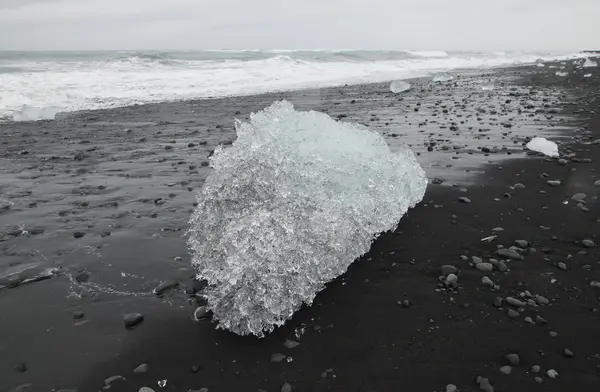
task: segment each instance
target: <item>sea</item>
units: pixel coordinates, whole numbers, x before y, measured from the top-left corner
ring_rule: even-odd
[[[55,118],[56,113],[118,107],[155,102],[245,95],[259,93],[350,84],[368,83],[428,76],[437,72],[461,69],[482,69],[586,56],[582,53],[548,52],[477,52],[396,50],[392,51],[342,50],[211,50],[207,51],[100,51],[36,52],[0,51],[0,121],[24,121]]]

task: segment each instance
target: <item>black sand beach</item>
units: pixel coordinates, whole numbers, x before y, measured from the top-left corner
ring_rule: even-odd
[[[136,391],[145,386],[157,391],[373,391],[453,391],[451,384],[461,391],[555,391],[596,390],[600,384],[600,291],[599,213],[600,175],[600,73],[598,68],[580,69],[567,61],[565,78],[554,75],[559,68],[526,67],[462,74],[449,84],[433,84],[426,79],[412,80],[413,90],[402,94],[390,93],[387,83],[209,100],[166,103],[69,114],[47,123],[0,123],[0,391]],[[190,320],[198,301],[184,235],[196,192],[209,172],[207,157],[217,145],[234,141],[233,118],[243,119],[279,99],[288,99],[300,110],[321,110],[340,120],[362,123],[384,134],[392,149],[405,142],[414,148],[431,182],[423,202],[405,216],[394,233],[384,233],[366,254],[283,327],[262,340],[215,330],[209,320]],[[560,142],[560,160],[526,153],[523,144],[536,135]],[[141,313],[145,319],[133,328],[124,328],[124,314]],[[440,276],[457,269],[457,287],[447,287]],[[497,253],[499,247],[519,246],[513,260]],[[164,281],[170,286],[159,296],[152,291]],[[494,91],[482,91],[482,85],[493,82]],[[493,282],[491,287],[481,281],[485,276]],[[561,180],[558,186],[549,185],[548,180]]]

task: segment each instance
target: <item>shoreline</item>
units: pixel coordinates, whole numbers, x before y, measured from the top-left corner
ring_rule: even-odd
[[[98,391],[112,375],[126,378],[109,381],[111,391],[134,391],[145,385],[157,390],[279,390],[287,382],[297,391],[396,391],[400,385],[411,390],[443,390],[450,383],[462,390],[479,390],[475,378],[488,377],[495,390],[529,391],[541,383],[546,391],[593,388],[600,381],[597,334],[600,323],[598,292],[590,283],[600,280],[599,246],[583,247],[583,238],[599,244],[598,231],[599,160],[600,121],[599,68],[590,69],[594,77],[586,79],[574,74],[559,80],[552,69],[523,68],[500,71],[489,76],[465,76],[444,87],[417,82],[409,94],[392,94],[384,83],[181,103],[154,104],[78,115],[66,121],[0,126],[4,164],[0,173],[1,196],[15,204],[0,214],[2,269],[37,262],[40,268],[63,267],[56,277],[0,291],[0,333],[7,338],[0,345],[0,391],[31,383],[30,391],[61,389]],[[315,108],[341,120],[362,123],[381,132],[392,149],[399,143],[411,143],[430,179],[440,177],[444,184],[430,185],[423,201],[403,218],[395,233],[384,233],[366,254],[316,297],[313,306],[299,310],[289,322],[264,339],[242,338],[216,329],[208,322],[189,321],[193,308],[185,291],[192,275],[183,235],[195,193],[208,173],[201,165],[215,145],[235,140],[231,119],[262,109],[269,100],[284,97],[301,110]],[[530,136],[560,134],[562,162],[525,153],[522,144]],[[515,240],[528,240],[521,260],[506,261],[497,255],[497,245],[512,246]],[[459,269],[457,289],[447,287],[438,279],[445,264]],[[131,312],[143,313],[145,320],[133,330],[124,329],[122,316]],[[162,282],[176,280],[180,286],[158,297],[151,292]],[[507,376],[500,371],[511,352],[519,355],[520,361]],[[497,263],[487,274],[473,265],[473,256]],[[475,87],[494,79],[496,89],[488,94]],[[500,288],[494,289],[481,283],[486,275]],[[573,194],[587,193],[584,202],[572,202]],[[521,299],[523,306],[508,305],[506,297]],[[301,344],[293,349],[283,345],[288,338]],[[141,364],[149,365],[146,373],[132,372]],[[545,374],[550,368],[560,373],[555,380]],[[13,235],[20,224],[30,233]],[[548,186],[547,180],[562,180],[559,187]],[[15,371],[16,365],[25,363],[26,372]],[[281,354],[285,359],[273,362],[273,354]],[[480,239],[497,235],[491,244]],[[168,380],[164,389],[157,385],[158,380]],[[469,197],[470,204],[460,202],[459,197]],[[542,367],[540,373],[531,372],[534,365]],[[549,300],[536,303],[537,294]]]

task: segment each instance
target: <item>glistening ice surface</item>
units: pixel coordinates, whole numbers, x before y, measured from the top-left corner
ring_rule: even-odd
[[[219,327],[241,335],[253,334],[261,337],[286,321],[305,303],[310,305],[316,295],[326,283],[343,274],[353,261],[368,251],[373,240],[382,232],[395,229],[401,217],[422,199],[427,185],[426,175],[409,149],[392,154],[381,136],[361,125],[339,122],[320,112],[297,112],[289,102],[281,101],[251,116],[249,123],[235,122],[238,138],[229,149],[217,148],[210,161],[214,169],[197,196],[198,205],[190,220],[189,244],[193,252],[192,260],[200,278],[208,281],[208,305]]]

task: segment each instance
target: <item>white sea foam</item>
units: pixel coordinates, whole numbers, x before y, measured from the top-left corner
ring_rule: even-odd
[[[61,112],[126,106],[134,104],[184,99],[230,96],[305,88],[387,81],[426,76],[437,72],[463,68],[483,68],[513,64],[517,62],[533,62],[539,58],[544,61],[559,58],[572,58],[578,55],[549,55],[541,58],[539,54],[483,54],[457,54],[449,52],[333,51],[255,51],[203,52],[199,54],[184,52],[174,55],[167,53],[136,53],[130,56],[126,53],[89,59],[78,56],[71,58],[12,58],[0,57],[0,119],[11,119],[13,114],[25,106],[42,108],[57,107]],[[3,69],[12,71],[2,73]]]

